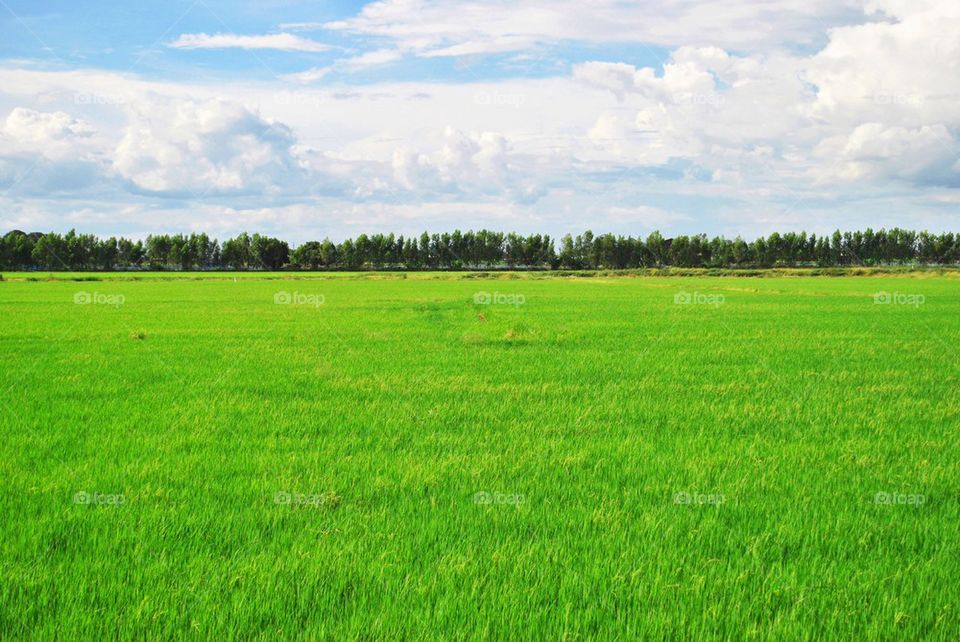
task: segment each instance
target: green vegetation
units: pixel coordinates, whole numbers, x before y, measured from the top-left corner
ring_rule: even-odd
[[[422,271],[297,271],[142,271],[120,272],[68,272],[46,271],[8,272],[0,275],[0,279],[27,281],[65,281],[88,282],[106,281],[227,280],[276,280],[299,281],[408,279],[413,280],[555,280],[560,278],[635,277],[750,277],[771,278],[825,276],[836,277],[859,276],[895,276],[917,278],[936,276],[951,278],[960,277],[960,268],[952,266],[880,266],[871,267],[779,268],[757,269],[693,268],[668,267],[613,270],[568,270],[519,272],[506,270],[474,271],[465,270],[436,272]]]
[[[501,275],[497,279],[424,274],[285,280],[254,274],[168,280],[30,281],[9,273],[0,286],[0,598],[0,639],[157,639],[238,640],[321,639],[565,639],[952,640],[960,629],[960,495],[960,358],[960,306],[955,279],[936,275],[828,278],[644,278]]]
[[[776,233],[749,241],[699,235],[665,238],[657,231],[644,238],[606,234],[596,236],[590,231],[560,239],[559,250],[549,235],[523,235],[482,230],[406,237],[389,234],[362,235],[336,243],[329,240],[305,242],[291,250],[287,242],[266,236],[243,233],[221,244],[205,234],[150,235],[145,242],[119,238],[100,239],[90,234],[26,233],[14,230],[0,238],[0,269],[27,270],[34,269],[80,271],[101,270],[317,270],[466,270],[499,269],[608,270],[665,268],[756,269],[807,267],[832,268],[852,266],[953,266],[960,264],[960,235],[949,233],[934,234],[898,229],[833,233],[830,237],[796,232]]]

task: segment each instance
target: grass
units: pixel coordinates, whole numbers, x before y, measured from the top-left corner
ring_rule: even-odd
[[[954,279],[942,276],[819,278],[560,278],[543,275],[485,278],[333,278],[291,282],[245,278],[84,282],[4,280],[0,290],[0,639],[434,639],[562,639],[955,640],[960,630],[960,485],[960,297]],[[874,304],[878,291],[892,294],[890,305]]]

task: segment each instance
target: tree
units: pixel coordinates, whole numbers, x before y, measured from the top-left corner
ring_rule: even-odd
[[[255,234],[251,237],[250,248],[254,261],[263,267],[269,270],[278,270],[284,266],[289,260],[289,247],[287,243],[275,238]]]
[[[62,236],[54,232],[50,232],[41,236],[33,246],[30,255],[30,262],[32,266],[47,269],[71,269],[61,257],[67,255],[67,249],[65,240]],[[9,239],[12,237],[8,234],[4,239]],[[27,267],[27,263],[23,263],[23,267]]]
[[[407,238],[391,234],[362,235],[336,244],[328,239],[303,243],[291,252],[288,243],[266,235],[242,233],[221,245],[205,233],[148,235],[145,242],[113,237],[104,239],[70,230],[65,234],[10,232],[0,238],[0,268],[9,269],[109,270],[139,268],[146,265],[153,269],[281,269],[288,263],[300,269],[362,268],[483,268],[505,266],[516,268],[611,269],[673,266],[687,268],[766,267],[804,265],[833,266],[907,264],[960,264],[960,234],[919,232],[897,228],[875,231],[869,228],[862,232],[834,232],[830,237],[800,232],[772,233],[748,243],[741,236],[731,241],[719,235],[711,239],[702,234],[665,239],[658,230],[643,238],[605,233],[595,237],[590,229],[575,237],[567,233],[558,242],[548,235],[505,233],[486,230],[430,234]]]
[[[665,241],[663,237],[659,231],[654,231],[647,237],[645,245],[646,245],[647,254],[652,258],[653,265],[657,267],[662,267],[667,259],[667,249]]]
[[[221,265],[235,269],[245,269],[252,264],[253,259],[250,236],[245,232],[232,239],[228,240],[223,243],[221,254]]]
[[[142,242],[138,241],[135,243],[125,238],[121,238],[117,240],[118,261],[119,265],[125,268],[139,267],[144,259],[144,251]]]
[[[299,246],[292,251],[290,255],[290,260],[291,264],[297,267],[317,270],[323,263],[320,243],[315,241],[310,241]]]

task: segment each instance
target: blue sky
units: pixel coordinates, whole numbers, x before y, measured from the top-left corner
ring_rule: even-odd
[[[485,227],[556,234],[590,229],[627,234],[707,232],[752,237],[772,231],[903,226],[956,231],[960,175],[960,7],[944,0],[742,0],[641,2],[548,0],[383,0],[376,2],[35,2],[0,0],[0,229],[67,230],[142,236],[153,232],[203,230],[224,237],[242,230],[270,232],[295,241],[379,231],[409,233]]]
[[[212,78],[268,80],[314,67],[331,65],[335,60],[390,46],[389,38],[346,35],[319,25],[355,17],[364,7],[363,2],[278,2],[248,3],[183,0],[175,2],[146,2],[128,6],[115,2],[34,2],[6,0],[0,58],[15,60],[31,60],[82,68],[89,67],[142,74],[155,79],[179,79],[185,71]],[[530,60],[512,61],[517,52],[485,55],[471,61],[458,57],[419,58],[411,56],[402,62],[336,75],[347,84],[389,81],[438,81],[457,82],[515,77],[542,77],[556,75],[562,66],[593,60],[614,58],[642,66],[659,67],[670,54],[667,48],[653,44],[623,42],[611,43],[570,41],[544,44]],[[331,47],[326,51],[285,51],[273,49],[204,48],[179,49],[168,46],[183,34],[234,34],[243,36],[286,33]]]

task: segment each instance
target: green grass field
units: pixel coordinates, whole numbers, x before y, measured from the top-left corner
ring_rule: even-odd
[[[132,639],[729,640],[958,640],[960,622],[960,280],[951,276],[814,278],[476,278],[428,275],[268,280],[248,274],[243,278],[80,282],[7,280],[0,284],[0,639],[83,640]]]

